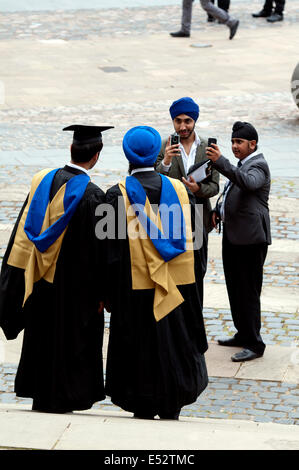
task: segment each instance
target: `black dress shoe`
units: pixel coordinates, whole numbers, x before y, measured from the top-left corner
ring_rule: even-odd
[[[218,340],[218,344],[222,346],[232,346],[239,347],[243,346],[234,338],[236,337],[231,337],[233,338],[223,339],[222,340],[220,339]]]
[[[149,414],[138,413],[134,413],[134,418],[141,419],[153,420],[154,418],[154,416]]]
[[[170,33],[171,36],[174,37],[190,37],[190,33],[185,32],[181,30],[179,31]]]
[[[234,354],[231,358],[232,361],[235,362],[240,362],[249,361],[263,356],[263,354],[259,354],[252,351],[248,349],[244,349],[244,350],[238,353]]]
[[[239,21],[237,19],[232,26],[230,28],[230,34],[229,38],[231,41],[235,35],[237,31],[239,25]]]
[[[281,14],[273,13],[268,19],[267,17],[267,22],[273,23],[275,22],[282,21],[283,19],[283,15]]]
[[[272,11],[268,12],[264,10],[261,10],[261,11],[257,13],[254,13],[253,12],[252,17],[256,18],[260,18],[261,17],[266,18],[270,16],[271,16],[272,12],[270,12]]]
[[[176,412],[178,413],[162,414],[164,413],[160,414],[159,415],[160,419],[171,420],[178,420],[179,418],[179,416],[180,412]]]

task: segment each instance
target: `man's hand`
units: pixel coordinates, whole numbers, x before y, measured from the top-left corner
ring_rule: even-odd
[[[219,222],[219,219],[217,215],[216,211],[212,211],[211,219],[213,228],[216,228]]]
[[[212,224],[213,228],[217,230],[217,228],[219,233],[220,233],[221,227],[221,220],[218,214],[214,209],[210,214]]]
[[[177,155],[180,154],[179,145],[179,144],[174,145],[170,145],[171,139],[170,135],[169,137],[165,148],[164,157],[164,161],[162,162],[166,165],[168,165],[172,162],[172,158]]]
[[[190,177],[190,181],[186,180],[183,176],[182,179],[183,183],[189,188],[192,193],[195,193],[199,191],[200,187],[195,181],[191,175]]]
[[[206,148],[206,155],[210,160],[211,158],[212,162],[216,162],[220,157],[221,156],[221,152],[217,144],[211,144],[211,146]]]

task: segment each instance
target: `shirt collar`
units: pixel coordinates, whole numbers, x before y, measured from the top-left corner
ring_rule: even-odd
[[[257,147],[257,150],[256,150],[251,154],[246,157],[242,160],[241,161],[242,165],[247,161],[252,158],[262,153],[261,152]]]
[[[196,131],[194,131],[195,135],[195,139],[192,145],[196,144],[194,145],[199,146],[201,142],[201,141]],[[183,146],[182,143],[180,141],[180,146],[184,147]]]
[[[132,170],[131,175],[133,175],[135,173],[141,172],[145,172],[154,171],[154,167],[140,167],[142,168],[137,168]]]
[[[89,171],[84,168],[84,167],[74,164],[70,162],[70,163],[67,164],[67,166],[80,170],[84,172],[89,175]]]

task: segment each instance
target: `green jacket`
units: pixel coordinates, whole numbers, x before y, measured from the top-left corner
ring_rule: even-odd
[[[219,174],[212,166],[212,172],[207,182],[201,183],[199,191],[195,194],[197,203],[203,204],[203,214],[204,224],[207,232],[211,232],[212,228],[210,217],[210,213],[212,209],[209,199],[219,193]],[[163,140],[161,149],[155,164],[155,169],[160,173],[176,179],[182,180],[182,176],[187,179],[181,155],[173,157],[171,166],[168,172],[165,172],[162,167],[162,162],[164,158],[165,147],[167,143],[167,139]],[[206,159],[207,159],[206,154],[207,141],[200,137],[201,142],[197,149],[194,163],[198,163]]]

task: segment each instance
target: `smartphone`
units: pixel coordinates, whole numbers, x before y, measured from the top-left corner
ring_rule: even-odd
[[[212,146],[210,145],[213,144],[217,144],[217,139],[215,138],[208,138],[208,147]]]
[[[180,136],[176,133],[175,133],[171,135],[171,145],[176,145],[180,143]]]

